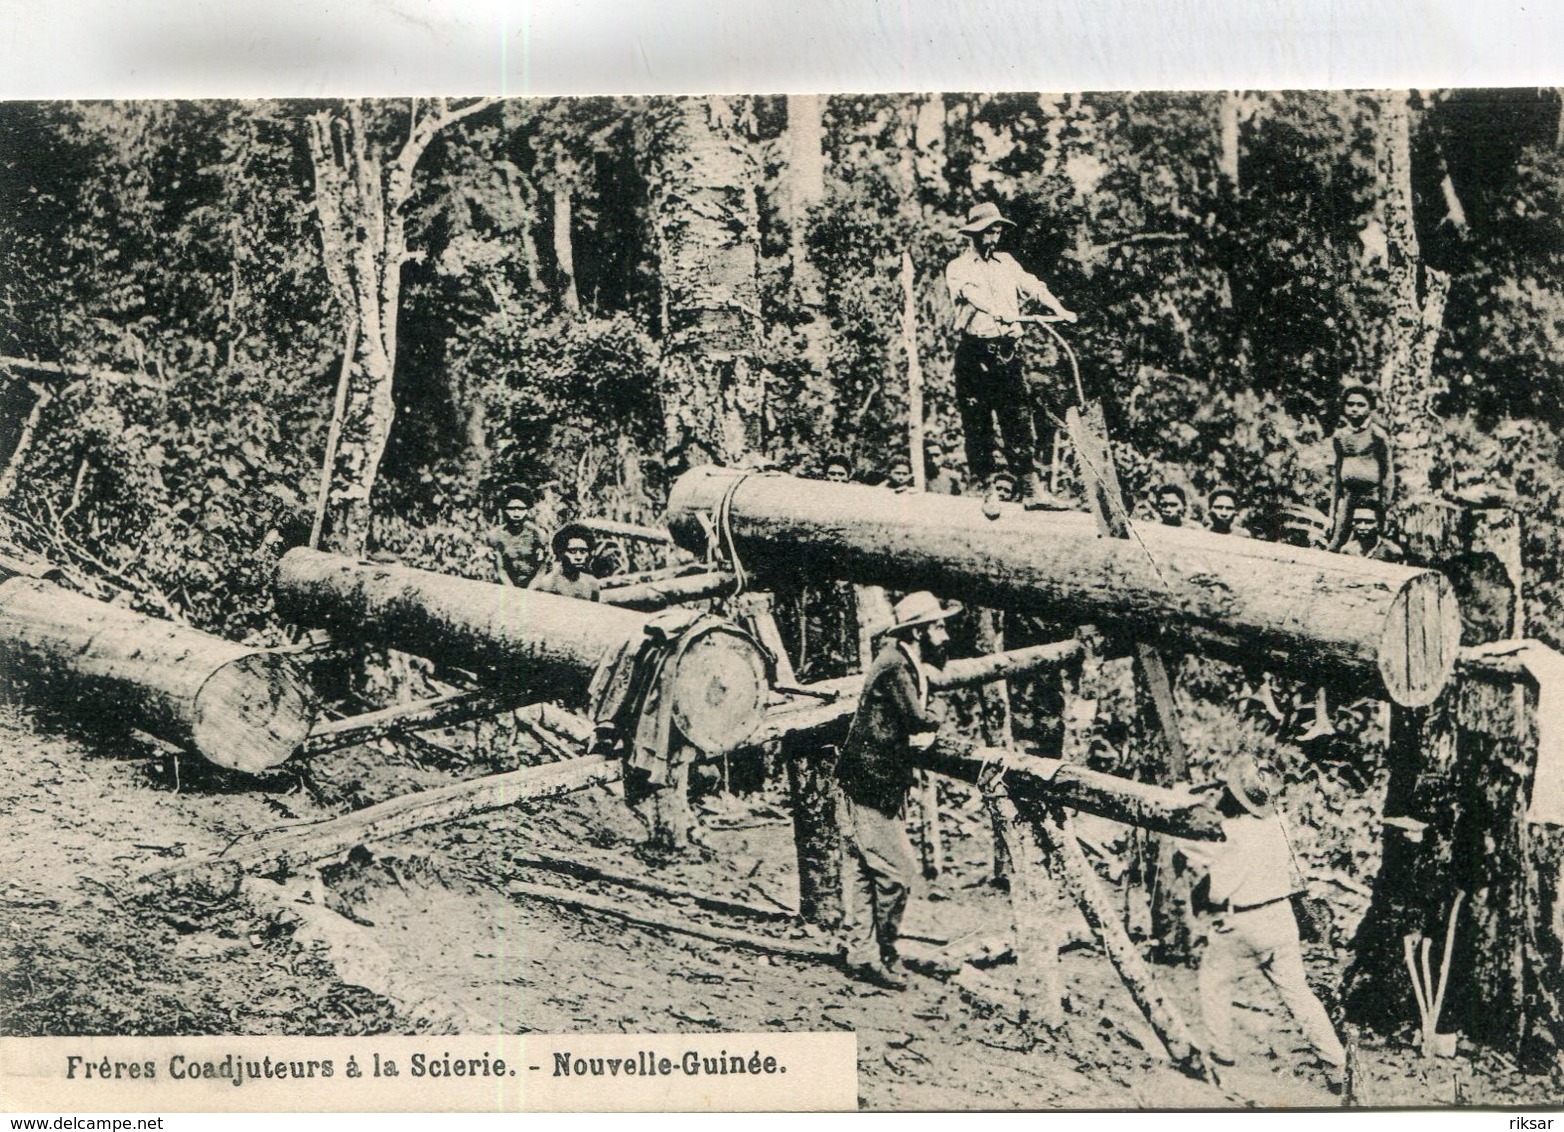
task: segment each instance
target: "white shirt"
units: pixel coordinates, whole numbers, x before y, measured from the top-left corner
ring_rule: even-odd
[[[1206,858],[1210,864],[1210,899],[1215,905],[1229,904],[1234,908],[1245,908],[1283,898],[1301,889],[1282,818],[1277,813],[1263,819],[1245,814],[1222,820],[1225,843],[1184,843],[1186,855]],[[1191,855],[1187,847],[1198,844],[1200,848]]]
[[[956,309],[955,326],[957,330],[981,338],[1020,337],[1024,329],[1013,321],[1020,317],[1022,299],[1031,298],[1045,305],[1055,314],[1065,314],[1065,308],[1043,281],[1026,272],[1009,253],[997,252],[985,260],[973,245],[949,263],[946,269],[946,284]]]

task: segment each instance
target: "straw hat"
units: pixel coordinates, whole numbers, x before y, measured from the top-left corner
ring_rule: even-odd
[[[1229,793],[1248,811],[1256,817],[1267,817],[1275,812],[1273,791],[1261,769],[1251,756],[1239,755],[1230,761],[1222,774],[1222,782]]]
[[[1013,222],[1004,217],[995,203],[985,202],[973,207],[968,213],[967,222],[959,231],[964,234],[976,234],[996,225],[1015,226]]]
[[[941,621],[960,613],[963,608],[958,602],[946,607],[929,591],[916,591],[906,595],[897,602],[893,609],[894,624],[884,631],[889,634],[898,634],[916,627]]]

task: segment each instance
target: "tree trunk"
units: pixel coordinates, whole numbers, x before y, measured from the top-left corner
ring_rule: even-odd
[[[278,608],[297,623],[328,628],[340,642],[409,651],[444,664],[488,674],[498,683],[540,699],[562,694],[580,695],[601,662],[625,642],[641,640],[650,617],[626,610],[539,592],[467,580],[399,566],[378,565],[300,548],[283,556],[275,588]],[[759,724],[766,686],[764,661],[748,637],[720,627],[702,635],[684,650],[673,692],[672,715],[687,738],[707,754],[722,754],[743,742]]]
[[[413,194],[415,168],[432,139],[446,127],[496,101],[482,97],[454,108],[439,98],[419,116],[419,100],[414,99],[405,140],[394,153],[383,153],[367,115],[374,112],[361,101],[348,101],[340,113],[324,109],[308,118],[310,151],[315,180],[314,202],[320,231],[323,265],[345,322],[356,323],[359,331],[339,424],[340,440],[329,475],[328,516],[323,544],[342,553],[363,554],[370,536],[371,496],[394,418],[394,386],[402,266],[410,258],[403,211]]]
[[[1427,704],[1444,688],[1454,664],[1460,620],[1448,581],[1435,572],[1159,525],[1137,528],[1129,540],[1099,538],[1092,518],[1074,513],[1014,512],[994,522],[984,518],[977,501],[951,497],[910,496],[888,509],[884,490],[702,468],[681,476],[670,497],[667,522],[678,544],[692,550],[705,546],[698,514],[715,514],[726,497],[726,523],[744,566],[760,581],[815,575],[907,589],[924,588],[980,606],[1011,608],[1068,623],[1093,622],[1147,641],[1163,639],[1250,661],[1262,657],[1280,669],[1361,678],[1383,686],[1397,703]]]
[[[1387,247],[1387,288],[1393,314],[1384,331],[1379,367],[1379,385],[1385,414],[1394,443],[1400,497],[1417,499],[1429,493],[1443,425],[1432,409],[1437,390],[1432,369],[1450,283],[1448,275],[1423,265],[1414,219],[1411,159],[1411,116],[1407,91],[1392,91],[1382,96],[1377,147],[1377,169]]]
[[[237,644],[74,594],[41,580],[18,576],[0,584],[0,669],[24,698],[59,709],[80,725],[139,728],[158,738],[193,751],[221,767],[256,773],[284,762],[307,736],[315,718],[315,703],[290,658]]]
[[[44,410],[52,397],[51,391],[41,384],[11,381],[6,390],[4,410],[8,421],[19,419],[20,423],[14,432],[0,437],[0,493],[0,499],[6,499],[14,492],[20,471]]]
[[[799,914],[804,921],[827,930],[839,928],[843,918],[842,864],[836,778],[837,746],[810,741],[809,736],[799,736],[783,741],[783,753],[786,760],[798,868]]]
[[[1464,662],[1454,685],[1426,710],[1392,709],[1386,817],[1427,823],[1417,838],[1406,836],[1400,823],[1386,825],[1372,902],[1354,942],[1355,957],[1345,982],[1349,1016],[1386,1033],[1418,1017],[1402,961],[1402,937],[1413,932],[1441,942],[1455,893],[1465,892],[1441,1028],[1502,1049],[1531,1070],[1551,1066],[1564,1035],[1559,1023],[1564,997],[1564,934],[1558,918],[1564,838],[1556,827],[1527,823],[1527,804],[1538,769],[1538,689],[1530,679],[1497,661]],[[1402,527],[1411,554],[1444,567],[1462,601],[1464,645],[1502,642],[1518,633],[1519,525],[1503,508],[1472,508],[1430,501],[1406,511]]]
[[[553,204],[552,229],[552,244],[560,279],[560,301],[566,312],[577,313],[580,307],[573,253],[572,216],[572,198],[575,176],[574,162],[557,152],[554,164],[552,198]]]
[[[824,300],[819,273],[808,254],[807,240],[810,212],[825,200],[825,171],[823,115],[826,98],[822,95],[790,94],[787,98],[787,130],[784,136],[785,154],[784,172],[787,212],[789,258],[791,262],[793,283],[800,302],[808,309],[820,308]]]
[[[1151,972],[1119,922],[1110,900],[1083,854],[1068,815],[1054,810],[1031,820],[1031,827],[1040,847],[1053,858],[1063,888],[1073,897],[1104,948],[1130,995],[1172,1060],[1183,1070],[1199,1077],[1210,1073],[1177,1008],[1157,986]]]
[[[652,219],[659,241],[659,267],[665,316],[658,382],[664,410],[666,457],[675,471],[713,461],[733,463],[746,453],[761,451],[764,383],[758,360],[761,338],[757,240],[758,220],[746,98],[712,97],[651,99],[643,125]]]
[[[1402,961],[1402,936],[1414,933],[1441,943],[1456,892],[1467,894],[1458,923],[1441,1028],[1506,1052],[1532,1073],[1554,1066],[1563,1036],[1564,946],[1559,925],[1560,865],[1564,863],[1564,837],[1558,827],[1528,824],[1526,810],[1537,760],[1537,688],[1499,666],[1476,663],[1464,666],[1459,681],[1430,708],[1393,715],[1387,814],[1427,823],[1419,837],[1409,837],[1398,824],[1386,825],[1372,903],[1353,943],[1354,959],[1346,974],[1344,1000],[1350,1018],[1387,1034],[1419,1018]]]

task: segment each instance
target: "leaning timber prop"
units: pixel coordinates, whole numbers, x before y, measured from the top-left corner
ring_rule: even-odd
[[[642,639],[652,618],[624,609],[550,594],[458,578],[402,566],[378,564],[299,547],[283,556],[274,588],[279,609],[298,623],[327,628],[337,643],[400,649],[448,666],[480,673],[485,683],[538,700],[579,693],[601,663],[627,642]],[[719,623],[683,648],[672,690],[671,716],[685,738],[707,755],[724,754],[745,741],[759,721],[766,688],[765,661],[747,635]]]
[[[890,497],[880,489],[702,467],[680,476],[671,494],[666,521],[678,545],[698,552],[706,547],[705,523],[715,514],[718,534],[760,584],[824,576],[905,589],[922,588],[982,606],[1011,608],[1073,623],[1088,622],[1121,631],[1138,640],[1174,642],[1230,657],[1267,659],[1284,670],[1372,679],[1397,703],[1426,706],[1447,686],[1455,662],[1461,627],[1452,586],[1437,572],[1183,529],[1132,526],[1130,540],[1100,538],[1094,518],[1078,513],[1016,511],[988,521],[977,500],[927,495]]]
[[[0,583],[0,669],[26,698],[62,706],[75,720],[144,731],[156,738],[194,752],[220,767],[255,773],[274,767],[288,758],[311,731],[317,708],[293,657],[237,644],[199,631],[89,599],[37,578],[17,576]]]

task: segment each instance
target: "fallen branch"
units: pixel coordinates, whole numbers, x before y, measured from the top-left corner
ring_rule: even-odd
[[[754,919],[771,923],[791,923],[796,917],[791,911],[774,911],[720,898],[706,896],[693,891],[613,871],[588,863],[545,856],[510,857],[509,864],[522,868],[533,868],[575,877],[579,879],[631,888],[668,899],[689,901],[706,910],[736,917]]]
[[[836,949],[806,942],[763,936],[741,930],[694,924],[688,921],[627,909],[607,898],[550,886],[512,880],[504,889],[512,897],[544,900],[577,910],[609,916],[637,926],[681,934],[717,943],[746,948],[766,953],[820,962],[835,963],[837,956]]]
[[[137,890],[147,895],[172,890],[221,894],[235,887],[235,878],[245,873],[266,875],[296,871],[318,862],[338,858],[354,848],[428,826],[448,823],[489,811],[578,790],[618,779],[622,768],[619,760],[591,757],[520,769],[396,798],[335,818],[292,826],[214,858],[172,866],[143,876]]]

